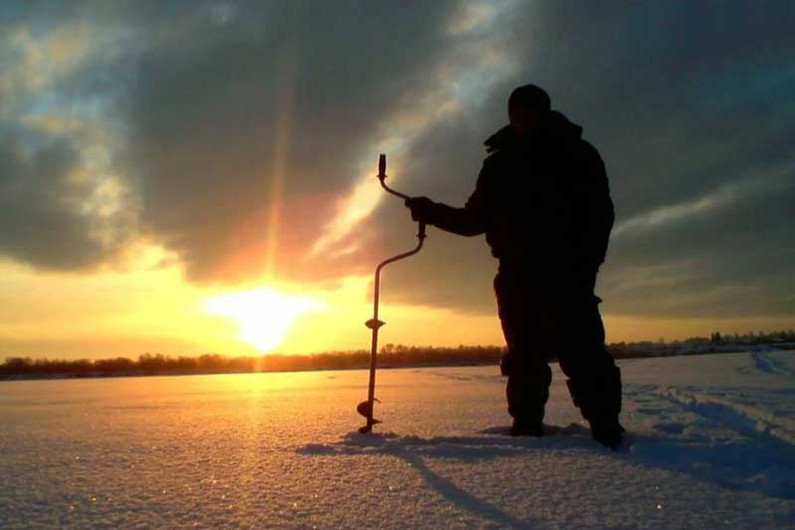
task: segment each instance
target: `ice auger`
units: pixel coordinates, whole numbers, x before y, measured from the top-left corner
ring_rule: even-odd
[[[414,249],[389,258],[379,263],[375,270],[374,281],[373,318],[364,323],[372,332],[371,353],[369,371],[368,399],[357,406],[357,411],[366,418],[366,424],[358,430],[362,433],[371,432],[373,426],[381,421],[374,418],[374,402],[378,401],[375,397],[375,382],[377,362],[378,334],[379,330],[386,322],[379,320],[380,275],[383,268],[390,263],[412,256],[421,250],[426,234],[426,226],[425,222],[420,222],[417,235],[418,243]],[[382,187],[389,193],[407,201],[408,196],[392,189],[385,183],[386,177],[386,155],[380,153],[378,167],[378,178]]]

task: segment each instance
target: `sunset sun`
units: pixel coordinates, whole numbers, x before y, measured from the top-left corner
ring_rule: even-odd
[[[205,310],[210,314],[229,318],[235,321],[239,329],[238,338],[253,345],[263,353],[269,352],[281,345],[284,336],[299,315],[323,308],[320,302],[307,297],[280,294],[268,287],[263,287],[210,298],[205,303]]]

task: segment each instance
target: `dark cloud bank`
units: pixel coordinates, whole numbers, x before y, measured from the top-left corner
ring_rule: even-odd
[[[585,136],[600,149],[608,167],[619,220],[599,286],[608,312],[621,315],[687,317],[778,316],[795,314],[794,242],[795,162],[789,143],[795,136],[795,64],[794,9],[789,3],[708,2],[627,4],[551,2],[538,5],[526,3],[495,18],[488,41],[505,49],[518,68],[470,107],[444,116],[414,139],[402,161],[401,188],[461,205],[474,184],[484,153],[481,141],[505,121],[505,101],[512,87],[531,80],[549,89],[555,106],[585,127]],[[255,277],[267,264],[267,232],[274,201],[273,174],[282,154],[286,179],[278,197],[282,212],[275,269],[277,276],[303,281],[323,281],[369,270],[378,257],[413,243],[413,229],[398,201],[385,201],[353,237],[368,236],[362,251],[343,257],[303,259],[335,211],[336,203],[358,180],[360,163],[389,132],[384,126],[396,115],[410,111],[425,94],[438,88],[440,71],[462,44],[447,31],[460,6],[456,2],[398,3],[346,2],[234,3],[229,5],[157,3],[71,12],[62,19],[91,17],[134,30],[138,44],[110,64],[87,66],[64,91],[109,74],[122,86],[112,115],[124,125],[126,143],[116,162],[140,201],[140,231],[178,253],[193,281],[232,281]],[[85,236],[89,220],[76,214],[64,196],[76,192],[61,185],[76,161],[68,138],[53,140],[23,160],[11,127],[7,127],[0,150],[0,254],[41,267],[80,269],[105,259],[108,251]],[[424,254],[388,273],[389,298],[478,312],[493,312],[490,282],[495,267],[482,238],[464,240],[433,231]]]
[[[82,268],[103,257],[102,248],[89,237],[91,220],[82,215],[71,205],[86,191],[78,184],[70,183],[67,177],[77,164],[78,155],[65,140],[50,141],[28,153],[20,144],[22,140],[11,127],[0,124],[0,228],[0,254],[17,260],[55,269],[68,270]]]

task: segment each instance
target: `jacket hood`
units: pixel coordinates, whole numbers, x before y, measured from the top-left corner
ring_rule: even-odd
[[[563,141],[580,139],[582,134],[582,127],[573,123],[564,115],[557,111],[551,111],[546,122],[543,126],[538,135],[531,142],[552,140],[555,141]],[[488,153],[503,149],[512,145],[518,144],[520,139],[516,137],[511,128],[510,125],[506,125],[490,136],[484,143],[487,148]]]

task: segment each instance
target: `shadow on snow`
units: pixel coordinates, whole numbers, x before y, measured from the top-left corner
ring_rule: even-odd
[[[529,521],[520,521],[496,507],[474,496],[429,468],[425,459],[454,459],[465,463],[507,457],[527,457],[538,451],[587,451],[609,456],[631,465],[637,465],[681,473],[729,490],[755,492],[768,496],[789,499],[795,498],[795,454],[792,447],[772,446],[757,439],[719,440],[675,431],[649,434],[628,433],[623,449],[616,452],[607,451],[591,439],[589,430],[582,425],[572,424],[566,427],[546,426],[544,438],[514,437],[506,436],[509,427],[491,427],[471,436],[443,436],[427,438],[389,433],[364,435],[354,431],[346,435],[338,442],[327,444],[308,444],[295,450],[301,455],[383,455],[399,458],[415,469],[432,488],[459,508],[476,514],[501,525],[527,525]]]

